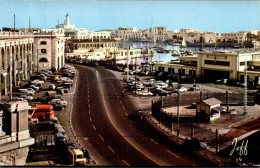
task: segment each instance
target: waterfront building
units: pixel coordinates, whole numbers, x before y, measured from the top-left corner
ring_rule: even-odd
[[[138,30],[134,27],[119,27],[118,30],[113,30],[115,31],[111,32],[111,38],[120,38],[122,40],[126,40],[130,39],[135,40],[139,40],[143,37],[142,32],[143,31]]]
[[[66,59],[68,59],[78,57],[93,59],[101,60],[108,57],[112,57],[112,56],[118,49],[118,41],[114,39],[70,39],[66,41],[66,51],[65,55]]]
[[[167,27],[154,27],[154,39],[157,41],[165,41],[167,38]]]
[[[201,32],[201,36],[202,38],[204,43],[216,43],[216,41],[217,33],[213,32],[203,32],[202,34]]]
[[[256,49],[241,49],[221,51],[200,51],[195,54],[197,55],[189,56],[181,56],[178,61],[164,62],[155,62],[151,63],[154,67],[155,71],[178,73],[182,75],[191,76],[202,76],[206,78],[209,82],[218,79],[224,79],[235,80],[243,82],[244,78],[244,70],[246,63],[248,68],[247,71],[248,77],[248,81],[255,84],[260,84],[260,49],[254,48]]]

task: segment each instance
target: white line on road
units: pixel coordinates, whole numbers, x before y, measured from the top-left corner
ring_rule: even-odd
[[[162,166],[162,164],[154,160],[150,157],[149,156],[149,155],[145,153],[133,144],[127,137],[128,136],[124,136],[122,132],[117,128],[112,120],[110,115],[109,114],[107,104],[105,100],[104,93],[102,88],[101,83],[99,79],[100,78],[97,78],[99,85],[101,93],[105,108],[108,118],[110,122],[120,135],[131,145],[138,151],[148,158],[149,159],[160,166]]]

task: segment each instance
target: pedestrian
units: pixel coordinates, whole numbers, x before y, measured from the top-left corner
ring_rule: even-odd
[[[124,97],[124,91],[122,91],[122,100]]]

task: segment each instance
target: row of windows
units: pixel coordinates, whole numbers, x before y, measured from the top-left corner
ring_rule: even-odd
[[[43,45],[47,45],[47,42],[45,41],[41,41],[40,44]],[[60,42],[63,43],[63,40]],[[58,43],[59,45],[59,40]]]
[[[240,62],[240,66],[244,66],[245,64],[245,62]],[[249,67],[249,62],[247,60],[247,64]]]
[[[220,61],[210,60],[206,60],[205,59],[204,64],[217,65],[226,66],[230,66],[230,62],[226,61]]]
[[[185,69],[178,69],[178,73],[182,75],[185,75]],[[196,75],[196,70],[189,70],[189,75]],[[170,73],[174,73],[174,68],[168,68],[168,72]],[[160,72],[164,72],[164,67],[157,67],[160,69],[158,69]]]

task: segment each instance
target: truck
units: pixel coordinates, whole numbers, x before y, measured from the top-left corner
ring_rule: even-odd
[[[83,154],[82,150],[74,148],[72,148],[68,146],[68,160],[72,165],[73,166],[82,165],[86,165],[86,158],[84,158],[84,154]]]

